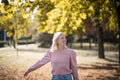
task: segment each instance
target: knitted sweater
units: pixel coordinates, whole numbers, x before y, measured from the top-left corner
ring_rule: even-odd
[[[76,54],[73,50],[69,49],[66,49],[62,51],[52,51],[48,50],[43,58],[36,63],[32,66],[31,65],[30,69],[34,70],[39,68],[45,64],[49,62],[51,62],[52,73],[53,75],[57,75],[72,74],[73,75],[73,79],[76,80],[80,80],[78,78],[77,65],[76,58]]]

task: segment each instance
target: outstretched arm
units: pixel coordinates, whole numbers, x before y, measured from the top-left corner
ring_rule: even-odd
[[[26,76],[31,72],[39,68],[50,61],[50,56],[51,58],[49,50],[42,59],[33,65],[25,72],[24,77]]]

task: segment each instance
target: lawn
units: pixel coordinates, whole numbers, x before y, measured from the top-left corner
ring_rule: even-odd
[[[28,77],[23,77],[24,73],[28,68],[29,67],[37,61],[41,59],[44,56],[45,52],[48,48],[39,48],[35,45],[31,44],[32,45],[24,45],[18,46],[18,54],[17,56],[17,52],[14,48],[10,47],[0,48],[0,80],[50,80],[51,78],[51,72],[50,63],[47,64],[35,71],[34,71],[27,76]],[[119,66],[118,65],[118,59],[116,55],[118,55],[118,52],[114,51],[109,51],[105,52],[107,58],[105,59],[98,59],[97,56],[97,51],[95,50],[83,50],[75,49],[75,50],[77,53],[77,62],[79,77],[82,80],[120,80],[120,74],[117,70]]]

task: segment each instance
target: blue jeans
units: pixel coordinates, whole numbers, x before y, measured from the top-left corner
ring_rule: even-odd
[[[54,75],[52,76],[52,80],[72,80],[72,78],[71,74],[66,74],[64,75]]]

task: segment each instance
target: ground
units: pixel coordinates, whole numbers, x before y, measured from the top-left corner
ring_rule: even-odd
[[[39,48],[38,49],[37,44],[30,44],[26,45],[19,45],[17,50],[12,47],[6,47],[0,48],[0,80],[50,80],[51,78],[51,72],[50,63],[47,64],[40,68],[35,71],[32,72],[26,77],[23,76],[26,70],[32,65],[43,57],[45,53],[48,49],[49,48]],[[77,55],[77,63],[79,76],[80,80],[120,80],[120,72],[118,72],[119,65],[118,64],[118,52],[116,51],[109,51],[105,52],[105,54],[107,58],[105,59],[99,59],[97,56],[97,50],[91,50],[73,49],[76,51]]]

